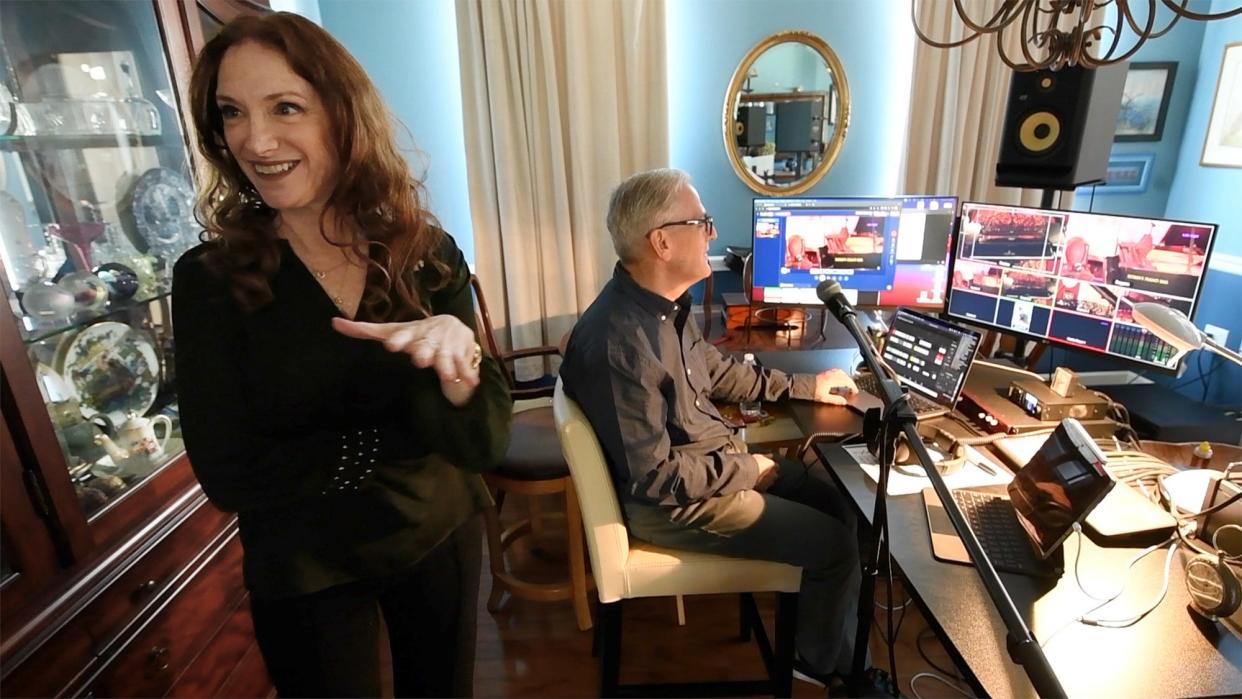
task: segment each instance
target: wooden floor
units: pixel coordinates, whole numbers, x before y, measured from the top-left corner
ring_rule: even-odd
[[[492,615],[484,608],[492,580],[485,561],[480,599],[475,692],[478,697],[575,697],[598,696],[597,662],[591,655],[592,633],[577,630],[570,602],[537,603],[508,599],[498,614]],[[742,643],[738,637],[738,604],[736,596],[700,596],[685,599],[686,626],[678,626],[674,598],[637,599],[626,603],[622,660],[622,682],[665,682],[762,678],[763,666],[754,643]],[[915,673],[935,671],[915,647],[920,636],[927,656],[942,668],[953,670],[952,663],[913,603],[907,605],[897,638],[896,655],[900,688],[905,697],[954,697],[970,692],[960,683],[943,684],[926,677],[918,679],[913,692],[909,681]],[[553,551],[564,538],[550,539],[539,547],[553,553],[540,555],[520,541],[511,550],[511,568],[538,580],[564,573],[564,563]],[[789,338],[762,331],[753,334],[749,349],[756,351],[786,346]],[[879,631],[873,631],[871,649],[876,666],[888,667],[887,650]],[[501,518],[510,521],[525,514],[522,498],[510,497]],[[794,696],[802,697],[824,696],[823,688],[795,681]],[[769,626],[771,622],[775,595],[760,595],[759,602]],[[734,333],[717,343],[726,349],[740,349],[740,333]],[[877,621],[884,627],[884,610],[877,607]],[[899,607],[906,599],[899,590],[894,596]],[[551,500],[542,504],[545,511],[555,509]],[[885,599],[882,582],[876,599]],[[792,344],[799,345],[796,332]]]

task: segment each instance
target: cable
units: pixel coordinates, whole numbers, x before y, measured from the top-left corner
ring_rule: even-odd
[[[1216,504],[1209,508],[1193,513],[1179,515],[1175,515],[1177,519],[1182,521],[1197,518],[1201,516],[1214,513],[1221,510],[1230,505],[1242,499],[1242,492],[1238,492],[1221,502]]]
[[[1167,595],[1173,557],[1179,542],[1174,541],[1170,548],[1166,557],[1161,591],[1149,607],[1136,615],[1122,619],[1089,619],[1084,615],[1078,620],[1083,624],[1108,628],[1125,628],[1136,624],[1157,608]],[[1086,613],[1091,613],[1094,609]]]
[[[916,648],[923,660],[935,670],[956,680],[960,681],[963,679],[957,672],[943,668],[931,659],[922,646],[923,639],[929,632],[934,636],[934,630],[930,627],[925,627],[916,637]]]
[[[1086,616],[1101,609],[1124,594],[1133,567],[1141,560],[1151,553],[1171,543],[1175,549],[1180,537],[1180,529],[1172,536],[1137,553],[1127,564],[1123,573],[1122,582],[1116,593],[1102,600],[1085,589],[1080,576],[1078,566],[1084,540],[1081,525],[1075,524],[1074,529],[1078,536],[1078,549],[1075,556],[1074,567],[1075,581],[1081,592],[1090,599],[1099,603],[1085,612],[1066,621],[1040,642],[1040,647],[1044,648],[1063,630],[1076,622],[1096,626],[1108,626],[1108,623],[1100,623],[1096,620],[1088,620]],[[1155,604],[1129,623],[1135,623],[1156,607],[1162,601],[1167,591],[1168,569],[1171,560],[1171,556],[1166,560],[1165,587]],[[1112,620],[1100,620],[1106,622]]]
[[[796,452],[797,460],[803,461],[806,454],[815,444],[821,441],[827,441],[835,438],[839,442],[844,442],[855,435],[848,433],[817,432],[808,436]]]
[[[923,699],[922,695],[919,694],[915,686],[915,681],[922,678],[929,678],[937,681],[952,689],[959,694],[966,697],[973,697],[974,695],[965,692],[938,674],[930,672],[920,672],[913,676],[910,681],[910,690],[916,699]]]

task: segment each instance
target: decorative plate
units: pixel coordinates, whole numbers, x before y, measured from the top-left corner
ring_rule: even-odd
[[[145,414],[154,403],[160,384],[160,364],[154,344],[145,334],[119,322],[101,322],[87,327],[68,341],[63,350],[63,358],[59,364],[61,373],[79,394],[83,414],[89,418],[97,413],[104,413],[117,425],[125,421],[127,412]]]
[[[186,178],[174,171],[166,168],[153,168],[140,176],[134,185],[132,196],[132,210],[136,232],[146,241],[149,253],[162,257],[169,266],[183,252],[197,243],[197,232],[199,228],[194,216],[194,190]]]

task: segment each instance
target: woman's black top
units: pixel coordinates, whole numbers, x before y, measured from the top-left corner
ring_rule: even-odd
[[[223,510],[238,512],[246,585],[256,597],[274,598],[311,593],[344,582],[387,576],[411,566],[487,502],[488,495],[477,472],[493,468],[506,450],[512,406],[507,384],[495,359],[484,357],[480,385],[469,404],[456,408],[443,397],[435,370],[414,368],[408,354],[387,352],[380,342],[352,339],[335,332],[330,321],[342,313],[284,240],[281,244],[281,263],[270,284],[275,298],[255,312],[242,312],[222,279],[205,266],[202,257],[211,242],[192,249],[179,260],[174,270],[173,307],[181,426],[192,467],[209,499]],[[435,254],[450,267],[448,284],[424,297],[433,314],[452,314],[473,329],[476,324],[467,264],[450,236]],[[431,264],[415,274],[427,280]],[[369,320],[360,309],[358,320]]]

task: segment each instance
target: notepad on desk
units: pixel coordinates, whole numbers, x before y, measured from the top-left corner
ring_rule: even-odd
[[[1176,527],[1176,522],[1172,516],[1157,504],[1149,500],[1131,486],[1120,482],[1108,494],[1087,516],[1084,523],[1089,535],[1099,543],[1135,543],[1154,542],[1171,535]],[[1048,436],[1042,434],[1009,437],[993,444],[1015,468],[1020,468],[1031,460]]]
[[[1010,472],[982,453],[972,447],[966,447],[966,461],[955,473],[942,477],[950,489],[1006,484],[1013,478]],[[915,494],[930,486],[931,482],[929,478],[923,475],[912,475],[895,470],[889,473],[888,494],[892,496]],[[871,480],[878,483],[879,467],[877,462],[865,445],[845,446],[845,451],[849,453]]]

